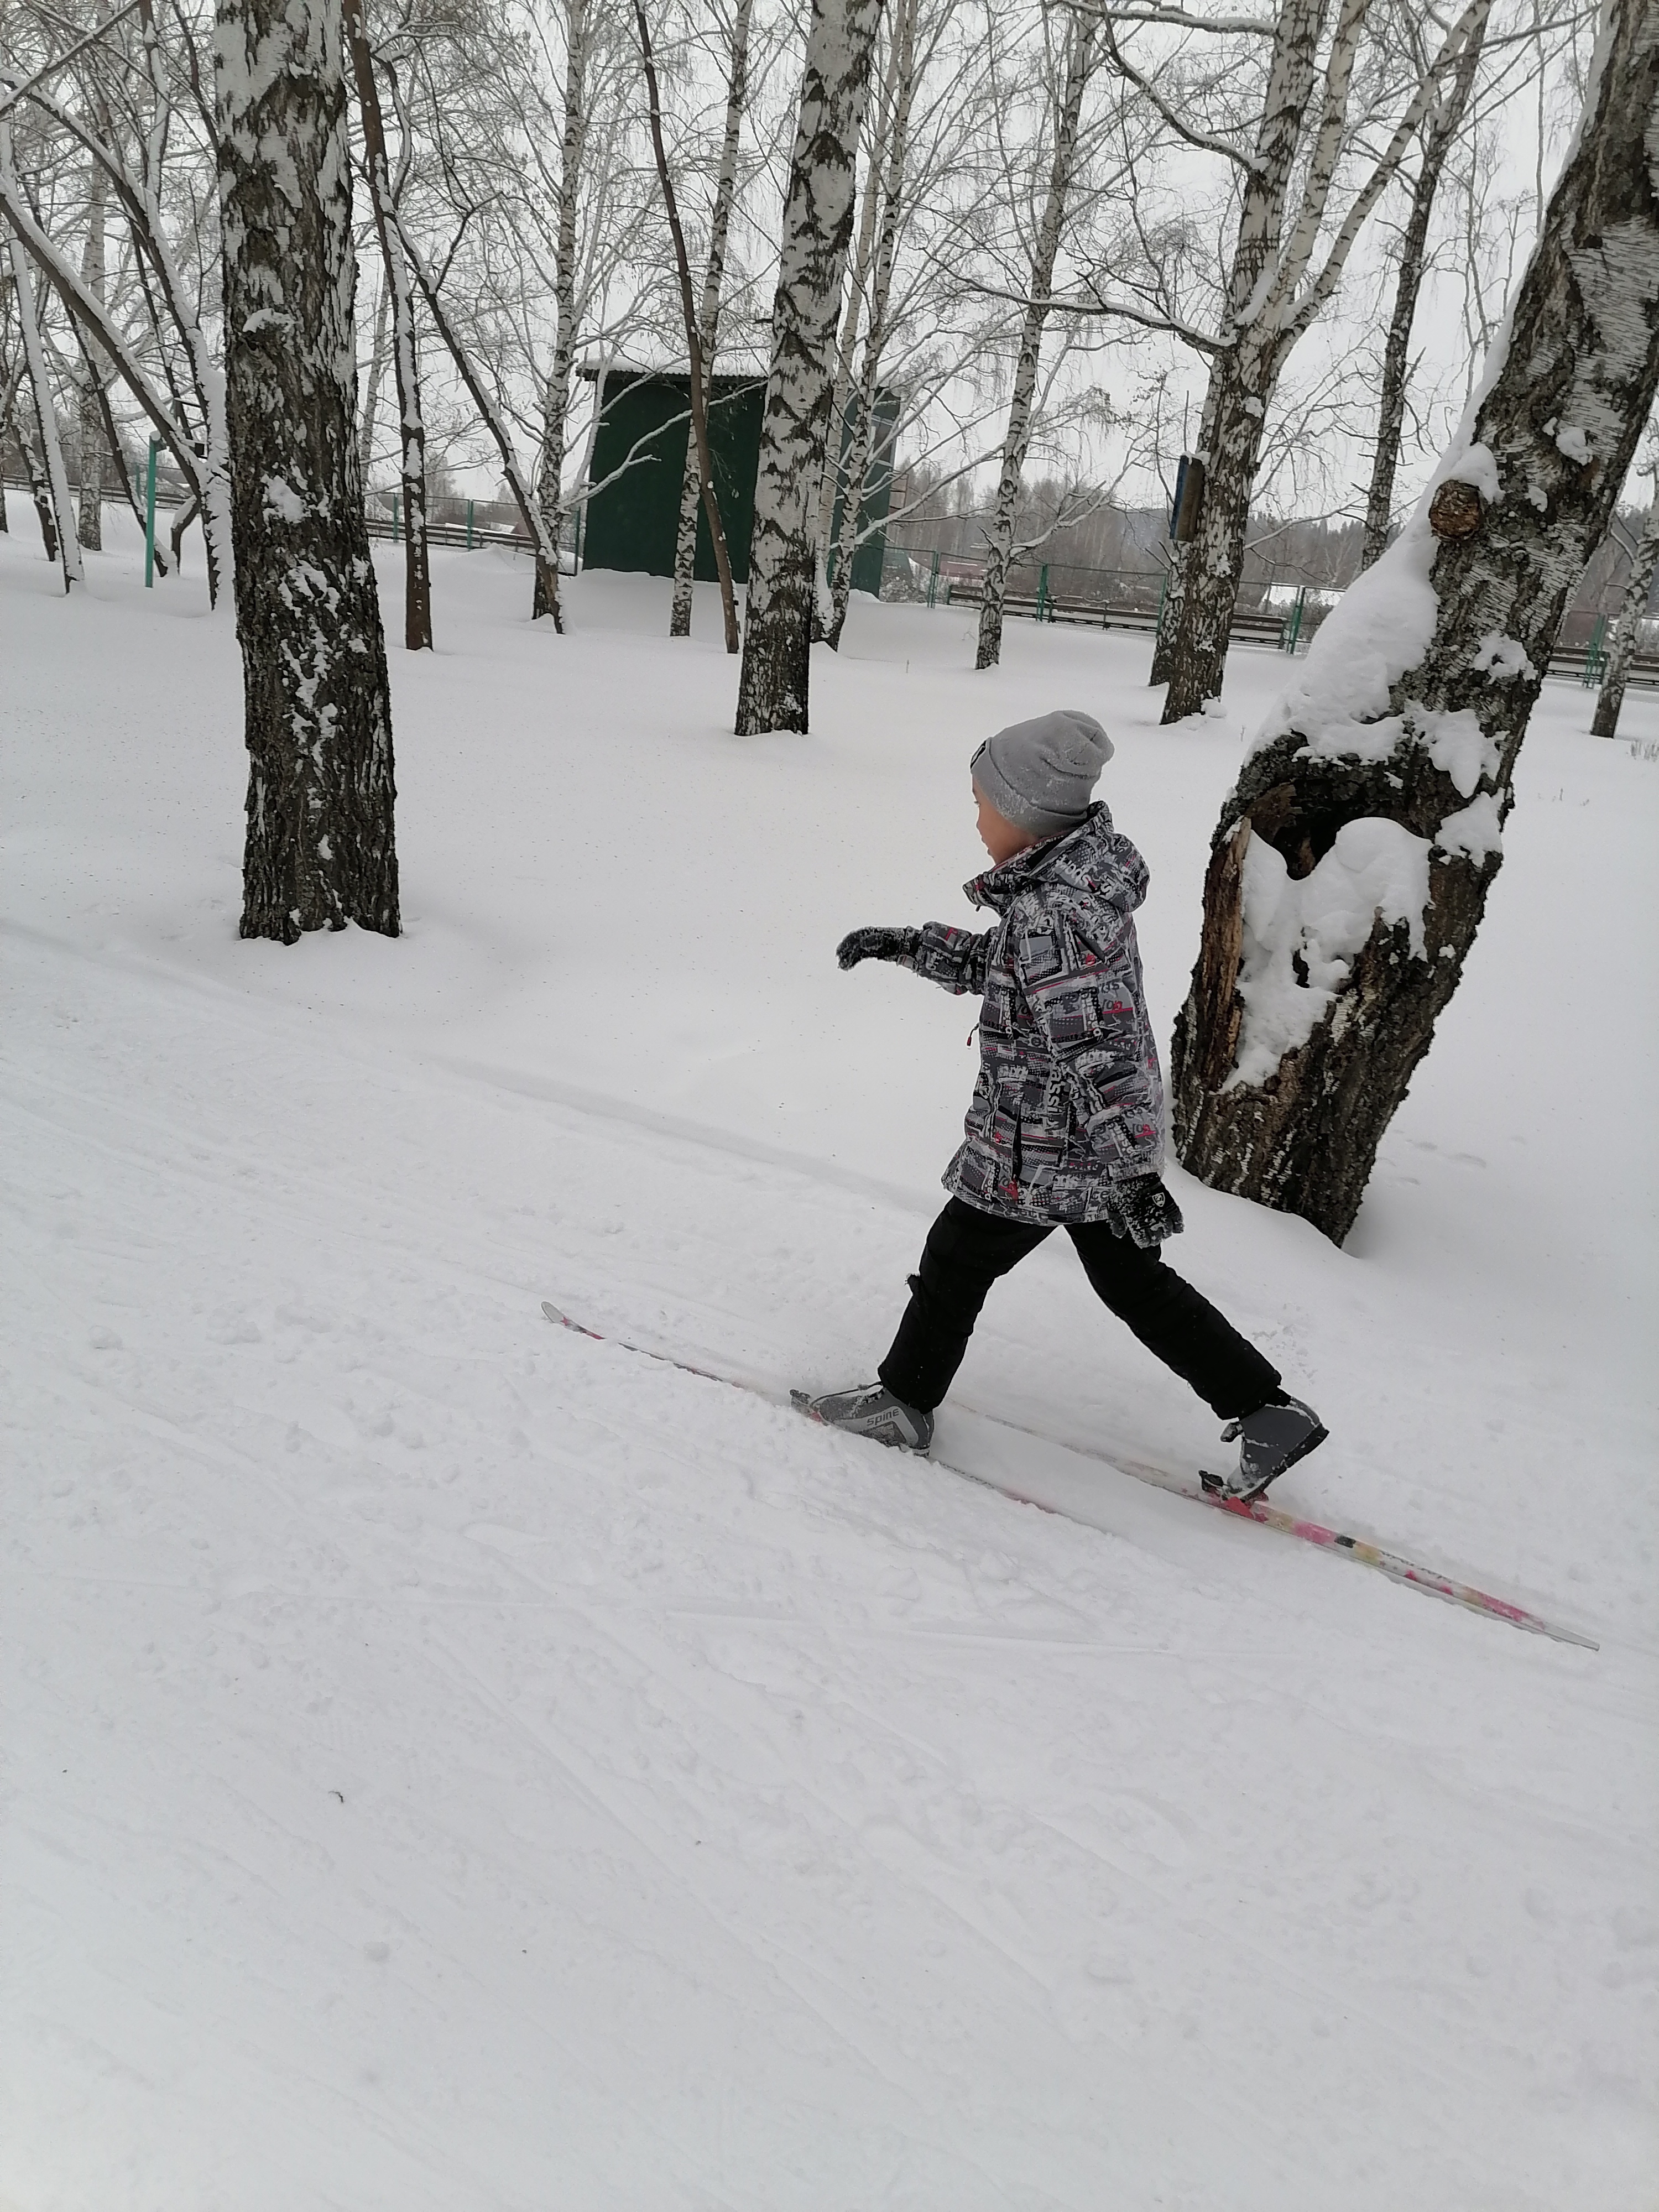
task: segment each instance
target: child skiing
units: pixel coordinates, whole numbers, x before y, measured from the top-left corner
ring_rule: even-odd
[[[981,836],[994,865],[966,887],[968,898],[1000,919],[977,936],[941,924],[854,929],[836,949],[843,970],[869,958],[893,961],[955,993],[981,992],[981,1064],[961,1145],[943,1180],[951,1197],[929,1232],[897,1333],[873,1382],[812,1398],[808,1409],[820,1420],[910,1451],[930,1449],[935,1409],[947,1393],[990,1286],[1059,1226],[1067,1230],[1097,1295],[1211,1406],[1241,1445],[1238,1468],[1218,1486],[1224,1497],[1253,1498],[1328,1435],[1312,1408],[1282,1392],[1280,1373],[1160,1256],[1160,1243],[1182,1228],[1179,1208],[1162,1182],[1163,1093],[1157,1053],[1146,1009],[1133,919],[1149,881],[1144,860],[1091,793],[1114,747],[1101,725],[1083,713],[1061,709],[1004,729],[978,747],[970,763]]]

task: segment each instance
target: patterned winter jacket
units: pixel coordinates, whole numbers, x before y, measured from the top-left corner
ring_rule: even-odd
[[[902,963],[953,993],[981,990],[981,1066],[966,1121],[966,1138],[943,1178],[946,1188],[983,1211],[1018,1220],[1059,1224],[1101,1221],[1148,1247],[1182,1230],[1180,1210],[1162,1183],[1164,1088],[1146,1009],[1133,913],[1145,897],[1149,875],[1138,849],[1115,829],[1107,806],[1096,802],[1081,825],[981,875],[965,887],[968,898],[1000,915],[997,927],[977,935],[933,922],[922,927],[915,953]]]

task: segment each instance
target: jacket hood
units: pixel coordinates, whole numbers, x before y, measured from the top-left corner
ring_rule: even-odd
[[[966,896],[976,905],[1001,913],[1021,894],[1040,882],[1069,884],[1073,889],[1115,905],[1126,915],[1133,912],[1146,897],[1149,878],[1146,864],[1130,840],[1115,830],[1107,804],[1097,800],[1078,827],[1030,848],[1000,866],[987,871],[964,886]]]

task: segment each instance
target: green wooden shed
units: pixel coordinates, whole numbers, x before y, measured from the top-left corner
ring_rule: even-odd
[[[591,479],[599,489],[587,501],[581,544],[581,565],[672,576],[690,423],[690,377],[682,372],[614,369],[604,373],[599,399],[601,416],[592,452]],[[716,492],[735,580],[746,582],[765,386],[764,376],[716,374],[709,381],[709,438]],[[884,388],[878,395],[874,437],[860,514],[860,528],[884,522],[890,502],[893,456],[900,407],[898,393]],[[854,557],[854,589],[875,593],[880,587],[885,536],[878,527],[862,540]],[[700,510],[695,570],[698,580],[716,580],[707,519]]]

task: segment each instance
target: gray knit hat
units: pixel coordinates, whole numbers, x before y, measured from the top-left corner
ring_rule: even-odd
[[[980,745],[969,767],[975,787],[1006,820],[1042,839],[1078,826],[1086,814],[1095,782],[1115,750],[1111,740],[1097,720],[1078,710],[1057,710],[1007,726]]]

